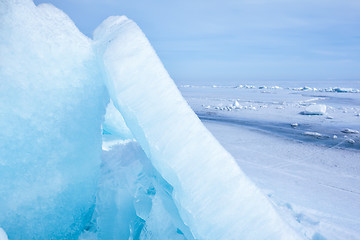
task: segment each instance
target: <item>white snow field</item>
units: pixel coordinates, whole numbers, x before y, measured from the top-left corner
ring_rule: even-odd
[[[182,239],[250,240],[263,239],[355,239],[359,237],[359,202],[358,122],[353,120],[359,118],[358,90],[345,86],[328,89],[264,87],[238,86],[238,88],[181,86],[185,101],[140,28],[126,17],[110,17],[96,29],[93,40],[84,36],[63,12],[50,5],[35,6],[31,0],[0,0],[0,171],[0,240],[35,239],[104,239]],[[196,113],[229,151],[225,150],[199,119]],[[247,90],[256,92],[254,101]],[[339,106],[338,95],[345,96]],[[245,90],[239,95],[238,89]]]
[[[272,201],[277,207],[277,211],[295,228],[300,229],[307,239],[360,239],[360,222],[359,218],[360,210],[360,168],[360,151],[349,149],[336,149],[282,138],[258,129],[239,126],[240,125],[213,121],[204,121],[205,125],[235,158],[241,168]]]

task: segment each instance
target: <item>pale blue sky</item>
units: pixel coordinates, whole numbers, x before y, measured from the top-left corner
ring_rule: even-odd
[[[82,32],[89,36],[100,22],[111,15],[126,15],[137,23],[143,30],[156,50],[174,80],[179,83],[204,82],[221,82],[230,83],[255,80],[338,80],[347,79],[360,80],[360,0],[210,0],[84,0],[35,0],[36,4],[43,2],[49,2],[61,9],[70,16]]]

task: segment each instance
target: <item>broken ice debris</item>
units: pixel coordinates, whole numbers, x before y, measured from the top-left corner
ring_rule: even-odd
[[[309,106],[304,110],[306,111],[301,112],[301,114],[306,115],[322,115],[326,113],[326,105],[322,104],[314,104]]]
[[[235,100],[234,105],[233,103],[234,108],[239,109],[241,108],[241,106],[237,100]]]
[[[318,138],[323,137],[323,135],[317,132],[304,132],[304,135],[308,136],[317,137]]]
[[[343,131],[340,131],[346,134],[359,134],[359,131],[358,130],[350,129],[346,128],[348,129],[341,130]]]

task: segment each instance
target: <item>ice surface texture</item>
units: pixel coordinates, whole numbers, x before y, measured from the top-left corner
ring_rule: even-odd
[[[0,225],[7,233],[10,239],[75,239],[91,217],[94,203],[101,156],[101,124],[107,101],[107,93],[101,78],[91,40],[84,36],[64,13],[50,5],[41,5],[37,7],[29,0],[0,0],[0,7],[0,136]]]
[[[0,225],[12,239],[77,239],[84,229],[80,239],[278,239],[297,239],[297,235],[282,221],[269,202],[241,171],[234,160],[205,128],[182,97],[144,35],[135,23],[124,17],[110,17],[96,30],[94,43],[79,32],[73,23],[64,13],[49,5],[35,6],[31,0],[0,0],[0,128]],[[101,167],[101,127],[109,94],[114,105],[108,105],[103,131],[123,139],[135,138],[137,142],[125,142],[104,153]]]
[[[145,154],[139,144],[133,141],[129,141],[116,145],[110,150],[103,153],[103,161],[96,206],[98,237],[100,239],[147,239],[192,240],[193,238],[189,228],[185,226],[172,199],[172,188],[159,174],[153,167],[150,161]]]
[[[94,37],[99,56],[103,61],[106,78],[106,84],[115,107],[121,112],[127,125],[157,170],[165,180],[173,186],[173,197],[180,214],[185,224],[189,226],[196,239],[298,239],[297,235],[282,221],[269,202],[248,179],[239,168],[230,154],[226,152],[210,133],[205,128],[184,100],[144,35],[135,23],[125,17],[110,17],[99,26],[95,32]]]
[[[106,109],[105,120],[103,124],[103,130],[104,134],[110,134],[116,137],[116,138],[124,140],[133,138],[131,131],[127,128],[126,124],[122,116],[119,112],[114,106],[111,100]]]

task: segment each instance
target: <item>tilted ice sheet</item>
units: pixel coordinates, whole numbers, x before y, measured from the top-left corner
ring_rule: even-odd
[[[101,153],[101,124],[107,102],[107,94],[100,75],[90,39],[79,32],[73,23],[64,13],[50,5],[41,5],[37,7],[29,0],[0,0],[0,162],[0,225],[12,240],[21,239],[76,239],[91,217],[95,197]]]
[[[107,76],[106,83],[115,106],[122,114],[127,125],[150,159],[163,178],[173,186],[173,196],[184,223],[189,226],[196,239],[295,239],[299,237],[280,218],[268,200],[248,179],[239,168],[230,154],[226,152],[210,133],[205,128],[184,100],[144,35],[135,23],[125,17],[110,17],[99,26],[94,34],[100,57],[103,55],[104,70]]]

